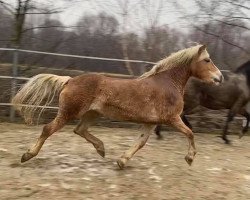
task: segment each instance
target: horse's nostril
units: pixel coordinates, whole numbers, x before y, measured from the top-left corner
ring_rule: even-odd
[[[219,82],[221,81],[217,78],[213,78],[214,82]]]
[[[219,76],[213,78],[214,82],[221,83],[222,83],[224,79],[223,75],[219,75]]]

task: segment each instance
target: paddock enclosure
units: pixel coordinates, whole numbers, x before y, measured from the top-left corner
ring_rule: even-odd
[[[38,156],[22,165],[20,161],[22,154],[34,143],[41,132],[43,126],[29,126],[17,123],[7,123],[10,118],[10,100],[13,82],[17,90],[27,79],[12,79],[12,65],[2,63],[0,67],[2,77],[0,87],[1,92],[0,117],[0,199],[75,199],[89,200],[94,199],[134,200],[141,199],[157,199],[180,200],[190,199],[223,200],[245,200],[250,199],[250,155],[249,151],[250,141],[249,133],[240,140],[237,135],[242,127],[242,118],[236,118],[230,126],[230,133],[229,137],[232,141],[232,145],[225,145],[219,136],[225,124],[227,111],[213,111],[203,108],[194,115],[187,116],[194,128],[197,150],[196,159],[190,168],[186,163],[184,158],[187,147],[186,138],[168,127],[162,132],[164,140],[156,140],[156,136],[152,134],[147,143],[132,159],[124,170],[119,170],[116,164],[116,160],[132,144],[139,134],[139,126],[135,124],[103,120],[97,122],[97,126],[91,127],[89,131],[104,141],[106,155],[104,159],[99,156],[93,146],[77,135],[73,133],[76,121],[67,126],[47,140]],[[26,66],[19,66],[19,77],[27,78],[40,73],[49,73],[74,76],[84,73],[83,71],[69,70],[60,70],[49,68]],[[50,121],[55,115],[57,109],[46,109],[40,120],[40,124]],[[16,122],[24,122],[16,112],[15,118]],[[57,101],[51,106],[58,106]],[[127,79],[132,76],[122,76]]]
[[[246,136],[239,140],[237,135],[230,135],[233,145],[225,145],[221,139],[215,134],[195,133],[195,137],[198,151],[195,161],[190,168],[186,163],[184,159],[187,146],[186,138],[179,133],[171,131],[169,132],[163,131],[164,140],[156,140],[156,136],[152,134],[146,146],[133,157],[124,170],[119,170],[116,164],[116,160],[133,142],[138,136],[140,130],[133,128],[111,128],[100,126],[91,127],[91,132],[103,140],[106,150],[106,157],[101,159],[92,145],[73,133],[74,126],[69,125],[48,139],[37,157],[23,164],[19,163],[21,156],[40,134],[42,126],[29,126],[21,124],[0,123],[0,177],[0,199],[77,199],[89,200],[94,199],[157,199],[180,200],[186,199],[227,200],[245,200],[250,199],[250,155],[249,151],[250,137]]]

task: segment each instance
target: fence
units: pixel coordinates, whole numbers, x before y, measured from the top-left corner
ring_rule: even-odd
[[[25,77],[19,77],[18,74],[18,67],[19,53],[21,52],[25,53],[49,55],[63,57],[67,57],[80,59],[84,59],[97,60],[104,61],[121,62],[138,63],[146,65],[147,64],[155,64],[155,63],[147,61],[135,60],[130,60],[111,58],[97,57],[89,56],[73,55],[69,54],[55,53],[39,51],[27,50],[22,49],[6,48],[0,48],[0,51],[8,51],[13,52],[12,74],[12,76],[0,76],[1,79],[11,79],[11,98],[13,98],[17,91],[17,80],[29,80],[29,78]],[[15,113],[14,108],[10,107],[10,121],[15,121]],[[7,106],[11,106],[11,103],[0,103],[1,106]],[[142,74],[145,70],[144,66],[141,66],[141,72]],[[123,76],[120,74],[116,74],[118,75],[112,75],[115,76]],[[57,108],[55,107],[44,107],[47,108]]]
[[[11,81],[11,87],[10,98],[11,98],[16,94],[17,90],[17,80],[26,81],[30,79],[27,77],[23,77],[19,76],[18,71],[18,66],[19,54],[20,52],[30,54],[39,54],[55,56],[72,58],[83,59],[98,60],[103,61],[122,62],[126,62],[144,64],[141,66],[141,72],[142,74],[145,70],[145,65],[148,64],[155,64],[155,63],[147,61],[137,60],[129,60],[110,58],[95,57],[89,56],[85,56],[75,55],[56,53],[37,51],[27,50],[21,49],[1,48],[0,47],[0,51],[6,51],[11,52],[13,53],[12,58],[12,65],[11,76],[0,76],[0,80],[3,79],[7,79]],[[11,107],[12,103],[3,102],[1,104],[0,102],[0,106],[6,106],[10,107],[9,115],[10,119],[10,121],[14,122],[15,120],[15,112],[13,108]],[[53,110],[58,109],[58,107],[52,106],[46,106],[48,107],[43,107],[45,108]],[[119,77],[123,76],[124,78],[124,75],[120,74],[107,74],[110,75]],[[200,116],[193,116],[193,118],[198,117],[200,118]],[[225,117],[220,117],[220,119],[225,119]],[[221,70],[224,71],[228,71],[226,70]],[[243,119],[241,118],[236,118],[239,119]],[[51,69],[55,69],[57,68],[53,68]],[[129,78],[132,76],[128,76]],[[28,105],[24,105],[22,106],[26,106]]]

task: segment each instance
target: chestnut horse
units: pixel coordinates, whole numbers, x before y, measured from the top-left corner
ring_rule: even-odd
[[[196,151],[193,133],[182,121],[180,117],[184,104],[183,100],[184,88],[190,76],[196,77],[210,83],[219,84],[223,79],[222,74],[214,64],[210,58],[205,45],[198,45],[179,51],[160,61],[149,71],[140,77],[133,79],[124,79],[112,78],[96,74],[81,75],[73,78],[65,76],[60,76],[49,74],[40,74],[31,78],[16,95],[12,101],[15,106],[23,115],[26,120],[31,120],[37,108],[36,106],[42,104],[45,106],[50,104],[58,91],[59,95],[59,109],[57,115],[54,120],[44,126],[42,132],[35,145],[22,156],[21,162],[25,162],[37,155],[41,148],[47,138],[60,129],[70,120],[75,119],[81,119],[74,132],[78,135],[84,138],[95,147],[99,155],[105,157],[104,143],[99,139],[88,132],[88,128],[96,118],[102,116],[118,120],[125,120],[143,124],[143,129],[144,133],[139,136],[134,145],[129,148],[117,161],[118,166],[122,169],[128,161],[138,150],[144,146],[147,140],[154,129],[156,124],[168,124],[178,129],[187,137],[189,144],[188,153],[185,157],[186,162],[190,165],[192,164]],[[29,107],[22,107],[23,103],[33,105]]]

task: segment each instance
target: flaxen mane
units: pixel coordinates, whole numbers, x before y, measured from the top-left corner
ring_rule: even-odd
[[[199,48],[203,45],[197,45],[195,46],[181,50],[175,53],[173,53],[169,56],[165,58],[160,61],[149,71],[141,75],[139,78],[145,78],[156,74],[163,71],[179,66],[184,66],[189,65],[192,61],[192,60],[198,53]]]

